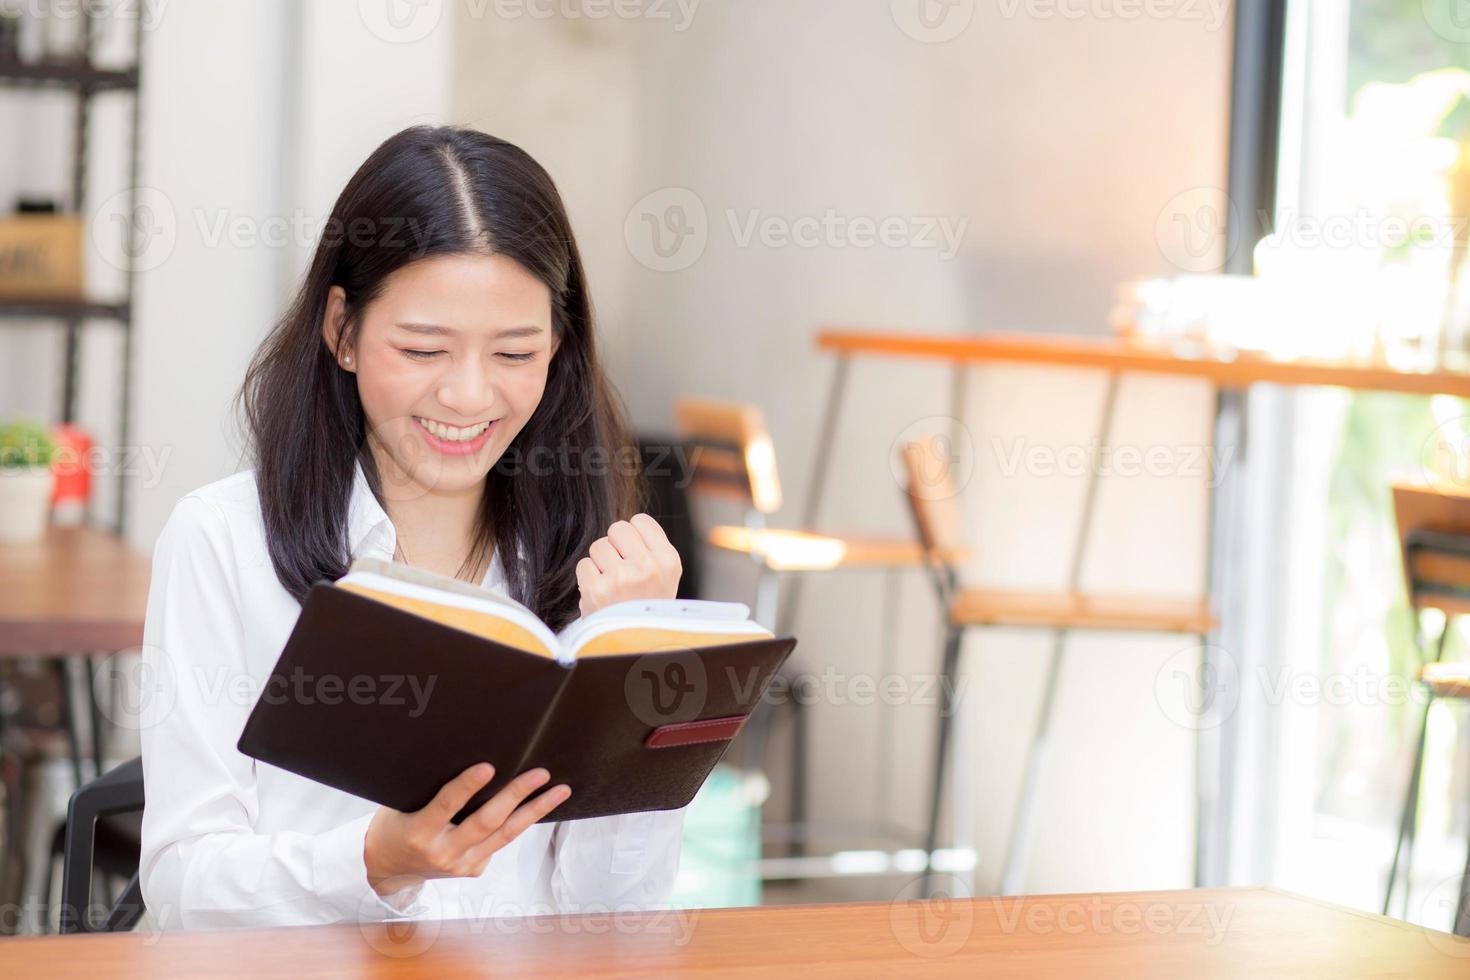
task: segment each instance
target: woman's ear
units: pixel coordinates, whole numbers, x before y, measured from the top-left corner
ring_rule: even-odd
[[[328,292],[326,306],[322,326],[324,341],[338,363],[344,370],[355,372],[356,367],[351,345],[346,343],[339,344],[346,321],[346,303],[345,290],[339,286],[331,286]]]

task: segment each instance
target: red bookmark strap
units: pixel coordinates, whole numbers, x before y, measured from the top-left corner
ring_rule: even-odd
[[[749,715],[739,715],[712,719],[663,725],[651,731],[643,743],[650,748],[659,748],[719,741],[732,739],[741,729]]]

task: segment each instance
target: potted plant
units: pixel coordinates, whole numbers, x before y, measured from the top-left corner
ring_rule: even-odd
[[[56,450],[55,443],[44,427],[34,422],[15,421],[0,424],[0,541],[33,541],[43,536],[48,525],[54,477],[50,466]]]

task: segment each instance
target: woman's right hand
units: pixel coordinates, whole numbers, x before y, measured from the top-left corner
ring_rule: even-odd
[[[409,814],[381,806],[371,821],[365,837],[364,856],[369,882],[377,893],[385,896],[426,878],[479,877],[496,851],[500,850],[570,796],[571,789],[564,784],[551,788],[527,804],[524,799],[550,779],[547,769],[539,768],[523,772],[456,826],[450,819],[493,777],[494,767],[480,762],[445,784],[425,808]]]

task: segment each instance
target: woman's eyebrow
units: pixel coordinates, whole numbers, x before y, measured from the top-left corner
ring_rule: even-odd
[[[497,332],[493,335],[497,339],[502,339],[534,336],[542,332],[542,328],[535,325],[526,325],[505,329]]]
[[[416,323],[399,323],[395,325],[407,331],[424,335],[454,335],[457,331],[444,325]],[[503,339],[533,336],[542,332],[542,328],[535,325],[526,325],[506,329],[498,331],[492,335],[492,339]]]

